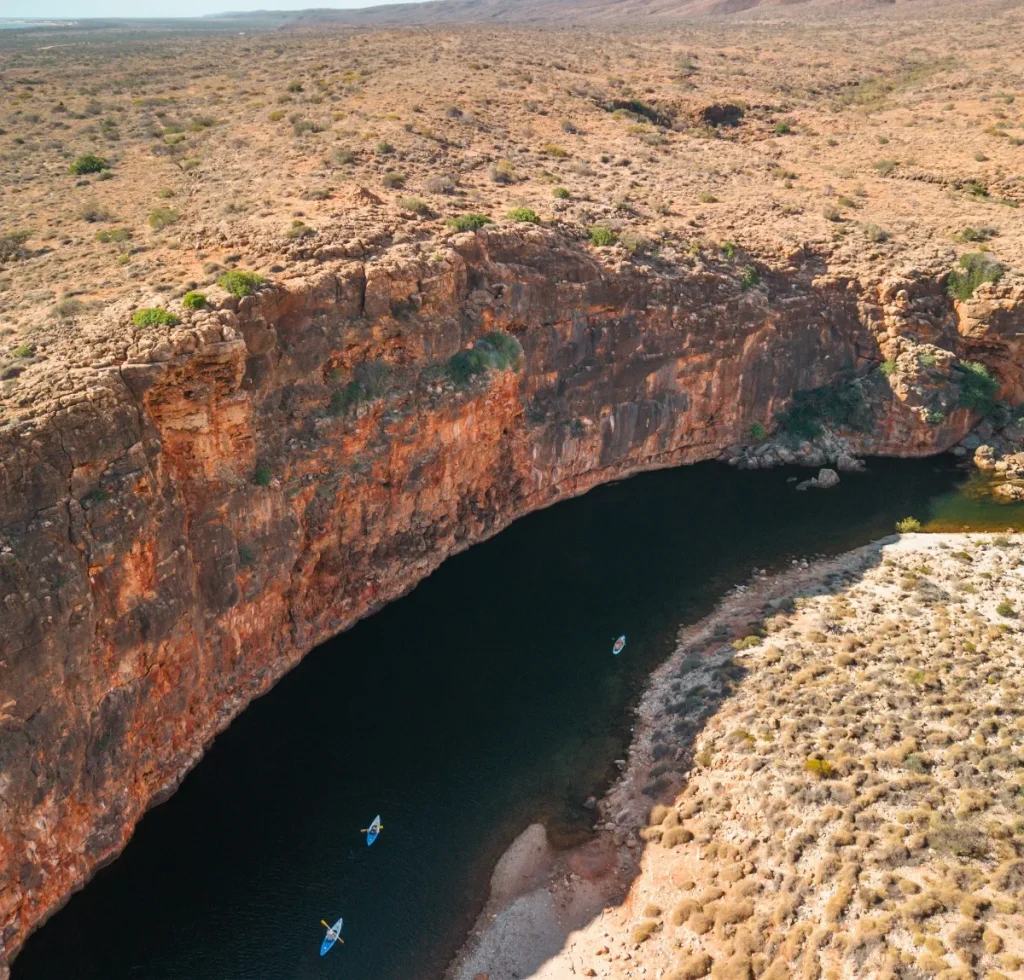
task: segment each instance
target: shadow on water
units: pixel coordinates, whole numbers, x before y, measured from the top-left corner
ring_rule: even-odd
[[[830,492],[794,493],[784,470],[742,474],[715,463],[643,475],[526,517],[494,539],[452,559],[408,596],[320,647],[225,732],[171,800],[146,816],[125,852],[31,939],[11,970],[14,980],[71,977],[87,980],[243,980],[274,977],[439,978],[485,900],[490,869],[517,833],[539,817],[563,843],[576,839],[592,817],[581,802],[607,784],[629,744],[630,710],[651,671],[672,650],[679,627],[706,613],[727,588],[749,576],[752,567],[780,567],[792,556],[840,552],[891,532],[895,520],[910,514],[925,519],[962,479],[947,460],[874,462],[871,474],[850,476]],[[344,915],[346,944],[320,960],[321,917],[331,921]],[[386,829],[369,850],[359,831],[379,811]],[[612,640],[624,631],[630,640],[622,657],[611,657]]]

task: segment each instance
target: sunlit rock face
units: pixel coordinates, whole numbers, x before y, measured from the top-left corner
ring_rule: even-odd
[[[373,263],[332,265],[191,315],[182,325],[148,329],[113,363],[68,367],[64,387],[0,430],[0,954],[13,956],[29,932],[123,847],[144,809],[171,793],[217,732],[314,646],[411,588],[448,556],[494,533],[527,512],[633,472],[712,458],[751,441],[752,426],[771,429],[796,392],[856,377],[868,423],[842,434],[851,454],[921,455],[943,451],[963,437],[973,418],[955,403],[955,359],[987,359],[1019,393],[1020,295],[992,296],[965,312],[952,307],[934,276],[901,282],[898,289],[831,279],[810,257],[744,290],[734,274],[695,263],[604,264],[590,252],[533,227],[488,229],[427,246],[398,246]],[[934,376],[882,375],[882,360],[904,362],[919,343],[944,352]],[[937,399],[947,405],[941,421],[925,421],[923,410]]]

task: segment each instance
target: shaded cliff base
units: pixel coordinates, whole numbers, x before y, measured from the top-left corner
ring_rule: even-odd
[[[655,674],[638,710],[637,732],[626,772],[598,805],[598,836],[582,848],[555,855],[547,849],[541,828],[529,828],[496,872],[491,902],[449,975],[451,980],[592,977],[698,978],[871,977],[1018,978],[1024,970],[1024,777],[1024,653],[1019,616],[1024,609],[1024,535],[907,534],[737,589],[711,616],[683,632],[675,655]]]

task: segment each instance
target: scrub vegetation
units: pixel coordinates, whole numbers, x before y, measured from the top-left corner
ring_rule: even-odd
[[[1024,607],[1024,536],[915,535],[841,561],[826,578],[812,573],[804,588],[763,608],[757,644],[713,642],[680,648],[650,704],[644,766],[677,788],[672,794],[648,784],[643,792],[667,800],[651,806],[647,825],[639,831],[648,852],[629,901],[574,944],[575,957],[598,975],[690,977],[1014,977],[1024,970],[1024,652],[1016,611]]]
[[[536,223],[590,250],[601,264],[634,263],[687,274],[709,264],[736,284],[731,300],[755,308],[803,265],[849,281],[878,282],[896,268],[916,268],[945,281],[951,301],[1011,287],[1024,263],[1020,153],[1024,144],[1024,90],[1004,42],[1024,27],[1012,6],[922,3],[900,9],[907,30],[892,31],[877,5],[811,4],[822,16],[807,20],[791,5],[773,5],[771,24],[740,15],[622,30],[610,23],[536,28],[511,23],[427,28],[385,26],[352,32],[329,13],[304,17],[301,28],[196,31],[187,37],[98,26],[87,31],[52,29],[44,45],[22,31],[2,32],[0,93],[0,340],[34,344],[45,357],[118,314],[127,338],[131,312],[199,291],[215,310],[222,288],[242,299],[267,281],[311,274],[324,262],[371,261],[397,242],[444,249],[452,238],[493,223],[522,236]],[[793,431],[811,433],[830,408],[811,399],[790,412]],[[480,363],[471,356],[455,372],[471,375]],[[208,313],[183,305],[184,324]]]

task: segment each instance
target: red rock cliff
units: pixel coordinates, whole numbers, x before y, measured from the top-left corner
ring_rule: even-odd
[[[769,275],[752,291],[707,268],[607,267],[547,232],[490,229],[429,250],[397,249],[375,264],[345,266],[269,287],[176,327],[145,330],[89,370],[72,369],[0,434],[0,962],[98,866],[119,853],[144,809],[170,794],[216,733],[314,646],[408,590],[446,558],[534,509],[635,471],[710,458],[747,439],[752,422],[768,426],[795,392],[870,369],[917,342],[987,357],[1005,372],[1020,360],[1010,338],[1021,331],[1020,296],[1006,293],[969,317],[957,317],[933,275],[873,287],[830,279],[811,263]],[[940,425],[921,420],[922,385],[886,385],[872,373],[874,426],[849,438],[860,452],[903,455],[939,452],[964,436],[971,418],[955,405]],[[523,347],[521,363],[453,382],[444,366],[453,354],[494,329],[515,336]]]

